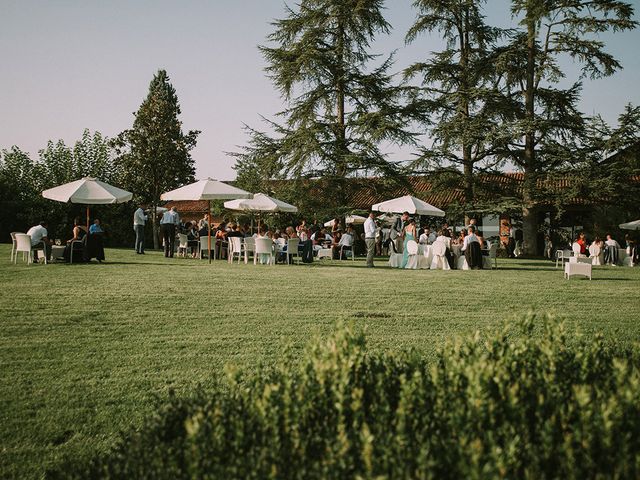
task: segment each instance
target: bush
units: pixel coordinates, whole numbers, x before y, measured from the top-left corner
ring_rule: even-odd
[[[125,435],[114,451],[86,465],[65,464],[52,476],[86,478],[276,478],[280,479],[367,478],[409,479],[430,478],[640,478],[640,360],[635,350],[617,358],[599,338],[582,340],[566,333],[562,323],[531,315],[487,339],[476,337],[446,345],[430,363],[415,353],[385,354],[367,352],[364,334],[350,326],[340,326],[330,339],[314,343],[298,363],[287,359],[271,369],[261,368],[259,374],[229,373],[227,379],[186,399],[172,399],[142,430]]]

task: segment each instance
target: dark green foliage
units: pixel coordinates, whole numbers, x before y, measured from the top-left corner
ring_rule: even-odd
[[[119,186],[119,174],[108,139],[98,132],[92,133],[86,128],[81,138],[70,148],[61,140],[48,142],[46,148],[39,151],[39,158],[35,161],[15,146],[8,150],[2,150],[0,157],[0,240],[9,241],[9,233],[13,231],[25,232],[29,228],[42,220],[48,221],[50,238],[66,239],[70,237],[74,217],[80,216],[84,219],[86,206],[60,203],[42,198],[41,192],[44,190],[88,176]],[[108,233],[106,239],[107,245],[121,245],[130,241],[130,230],[132,210],[126,206],[92,206],[91,217],[101,219]]]
[[[341,325],[330,339],[313,344],[298,365],[285,358],[275,367],[250,376],[229,370],[226,381],[187,399],[174,399],[139,431],[127,435],[115,450],[85,466],[64,465],[55,476],[78,478],[390,478],[637,478],[640,472],[640,357],[636,349],[619,358],[606,348],[601,338],[578,338],[555,321],[533,315],[506,326],[502,331],[482,339],[480,335],[444,346],[431,364],[416,354],[381,354],[368,351],[363,332]]]
[[[303,0],[295,8],[287,8],[287,17],[274,22],[274,31],[269,37],[270,45],[260,47],[267,63],[266,71],[288,106],[279,115],[284,121],[266,121],[274,136],[248,128],[249,144],[236,154],[238,177],[244,182],[249,176],[254,183],[274,178],[325,177],[332,180],[334,193],[325,200],[333,207],[343,207],[348,185],[344,178],[360,173],[379,174],[392,177],[398,175],[398,169],[388,161],[379,146],[383,143],[412,144],[414,137],[406,128],[409,112],[399,104],[404,90],[393,84],[389,70],[392,64],[391,58],[376,63],[377,57],[370,52],[370,45],[377,35],[388,33],[390,26],[384,18],[382,0]]]
[[[524,172],[523,217],[525,252],[536,255],[537,217],[537,181],[539,177],[559,166],[570,153],[573,139],[585,137],[585,119],[577,107],[583,78],[598,78],[611,75],[621,67],[620,63],[605,50],[605,45],[596,35],[609,31],[616,32],[635,28],[638,24],[633,19],[633,6],[627,2],[608,0],[512,0],[512,13],[521,26],[514,33],[511,42],[504,48],[496,66],[505,79],[508,91],[504,101],[511,111],[512,121],[504,127],[512,139],[504,154]],[[567,55],[582,66],[582,76],[564,87],[565,75],[559,65],[559,58]]]
[[[417,0],[413,4],[418,13],[417,19],[407,34],[407,42],[415,42],[421,34],[437,32],[447,41],[444,50],[432,53],[430,58],[413,64],[405,72],[406,77],[419,79],[422,87],[417,88],[412,106],[422,114],[421,122],[428,130],[432,143],[422,147],[413,167],[419,171],[432,170],[434,166],[450,165],[460,167],[464,185],[465,201],[464,210],[468,213],[475,210],[476,197],[475,192],[479,187],[475,172],[495,167],[501,160],[496,161],[496,154],[506,140],[501,127],[504,105],[500,100],[504,86],[494,67],[498,42],[505,32],[485,24],[482,9],[484,2],[472,0],[459,1]]]
[[[165,70],[159,70],[149,85],[149,92],[136,114],[132,128],[121,133],[113,143],[118,153],[116,162],[120,171],[122,187],[133,192],[136,200],[154,207],[160,203],[160,195],[164,192],[194,181],[195,167],[190,152],[195,147],[199,131],[189,131],[186,135],[182,131],[182,123],[178,117],[181,112],[176,92]],[[157,249],[157,235],[153,234],[153,238]],[[151,216],[155,233],[155,216]]]

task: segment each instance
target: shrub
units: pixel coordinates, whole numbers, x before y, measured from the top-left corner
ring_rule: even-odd
[[[415,353],[385,354],[367,351],[364,334],[352,326],[339,326],[331,338],[313,343],[300,361],[285,360],[271,369],[261,368],[258,374],[229,373],[227,379],[188,398],[173,399],[139,431],[126,434],[110,454],[95,459],[88,465],[64,464],[54,476],[86,478],[275,478],[282,479],[365,478],[411,479],[510,478],[640,478],[640,362],[636,350],[617,358],[599,338],[582,340],[566,333],[562,323],[530,315],[484,340],[480,335],[446,345],[430,363]]]

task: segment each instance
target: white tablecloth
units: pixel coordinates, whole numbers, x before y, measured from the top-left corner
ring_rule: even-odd
[[[407,266],[404,268],[409,269],[429,269],[432,258],[432,247],[429,245],[418,245],[418,254],[414,256],[409,256]],[[391,254],[389,258],[389,265],[394,268],[401,268],[403,256],[403,254]]]

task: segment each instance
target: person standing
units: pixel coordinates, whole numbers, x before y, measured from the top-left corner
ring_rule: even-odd
[[[135,250],[137,254],[144,254],[144,228],[148,217],[145,214],[143,209],[140,207],[134,212],[133,223],[133,228],[136,236],[135,243]]]
[[[367,255],[366,266],[370,268],[374,267],[375,240],[376,230],[376,226],[374,218],[374,213],[370,212],[368,217],[364,224],[365,238],[366,247],[367,251]]]
[[[164,251],[165,257],[173,258],[174,255],[176,232],[177,227],[180,223],[180,219],[175,207],[172,207],[170,210],[164,213],[160,222],[164,243]]]

